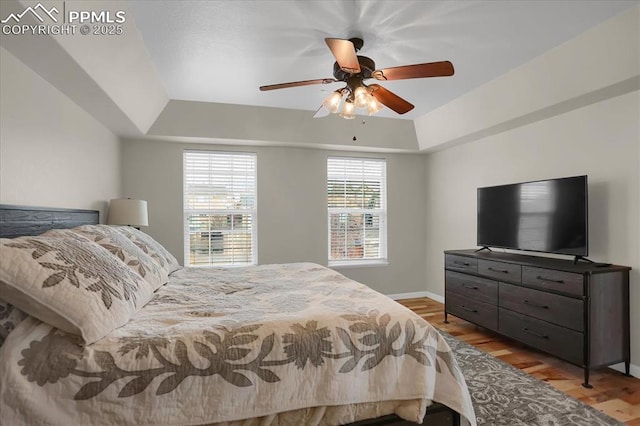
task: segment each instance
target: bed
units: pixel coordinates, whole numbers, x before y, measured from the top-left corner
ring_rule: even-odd
[[[3,424],[240,425],[408,424],[403,420],[432,425],[476,424],[467,386],[448,345],[426,321],[394,301],[330,269],[311,263],[264,265],[242,268],[180,268],[174,257],[149,236],[133,228],[98,225],[98,212],[0,206],[0,299],[0,331],[4,342],[0,348],[0,400]]]

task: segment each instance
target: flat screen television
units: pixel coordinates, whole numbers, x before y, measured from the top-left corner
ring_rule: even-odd
[[[484,247],[493,247],[562,254],[584,257],[588,255],[588,196],[587,175],[477,188],[477,245]]]

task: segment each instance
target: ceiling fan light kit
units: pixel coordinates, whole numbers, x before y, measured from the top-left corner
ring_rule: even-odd
[[[368,100],[367,109],[370,116],[373,115],[379,111],[383,108],[383,105],[379,102],[372,96],[370,96]]]
[[[451,62],[445,61],[411,65],[376,70],[374,61],[370,58],[356,55],[363,45],[363,40],[359,38],[353,38],[348,40],[333,38],[326,38],[325,42],[336,59],[333,72],[334,78],[327,78],[269,85],[260,87],[261,92],[291,87],[339,82],[345,82],[346,86],[330,94],[322,103],[322,108],[329,112],[334,114],[338,113],[342,118],[353,119],[356,114],[356,109],[366,110],[369,115],[373,115],[385,106],[399,114],[403,114],[413,109],[413,105],[392,92],[377,84],[368,85],[364,84],[364,80],[373,78],[380,81],[433,77],[450,76],[454,74],[454,69]]]
[[[363,84],[352,90],[348,87],[343,88],[336,91],[331,94],[323,101],[322,106],[330,113],[337,114],[346,119],[350,119],[354,118],[356,114],[356,110],[365,110],[371,116],[381,110],[383,106],[371,93],[370,89]]]
[[[343,95],[341,90],[337,90],[331,94],[323,101],[322,105],[325,109],[331,113],[337,113],[339,110]]]
[[[367,100],[369,96],[371,96],[368,92],[364,87],[365,86],[361,86],[357,87],[354,93],[355,102],[354,103],[356,107],[357,108],[361,109],[366,108],[368,104]]]
[[[351,119],[355,118],[355,107],[354,103],[348,100],[345,100],[343,107],[339,115],[343,118],[347,119]]]

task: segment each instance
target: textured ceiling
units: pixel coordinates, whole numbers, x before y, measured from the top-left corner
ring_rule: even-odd
[[[358,36],[365,40],[360,54],[371,57],[379,68],[445,60],[452,60],[456,71],[453,77],[381,82],[383,86],[416,105],[414,110],[402,116],[385,109],[378,116],[414,119],[493,79],[637,4],[638,0],[620,1],[611,0],[459,1],[258,1],[146,1],[130,1],[138,27],[170,99],[290,108],[314,111],[331,91],[343,87],[341,83],[283,89],[269,92],[260,92],[257,87],[267,84],[331,77],[334,59],[324,42],[325,37],[347,38]]]

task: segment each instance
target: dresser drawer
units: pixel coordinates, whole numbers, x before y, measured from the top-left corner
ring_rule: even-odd
[[[481,275],[495,278],[500,281],[516,282],[520,284],[521,278],[521,266],[515,264],[483,260],[478,260],[478,273]]]
[[[447,291],[445,295],[446,312],[476,324],[493,330],[497,330],[497,318],[498,320],[497,306],[481,302],[465,297],[453,292]]]
[[[499,332],[516,340],[564,359],[570,362],[580,365],[584,365],[583,340],[583,334],[572,330],[555,325],[501,308],[499,308]]]
[[[452,271],[446,271],[445,276],[445,284],[446,290],[457,293],[468,298],[491,304],[496,305],[498,300],[498,282]]]
[[[583,316],[584,308],[582,300],[544,292],[510,284],[499,283],[499,306],[517,312],[577,331],[582,332],[584,328],[584,318]]]
[[[522,267],[522,283],[531,286],[547,290],[551,290],[580,296],[583,295],[583,276],[580,274],[526,266]]]
[[[461,271],[462,272],[470,272],[477,273],[477,259],[461,256],[445,254],[445,269]]]

